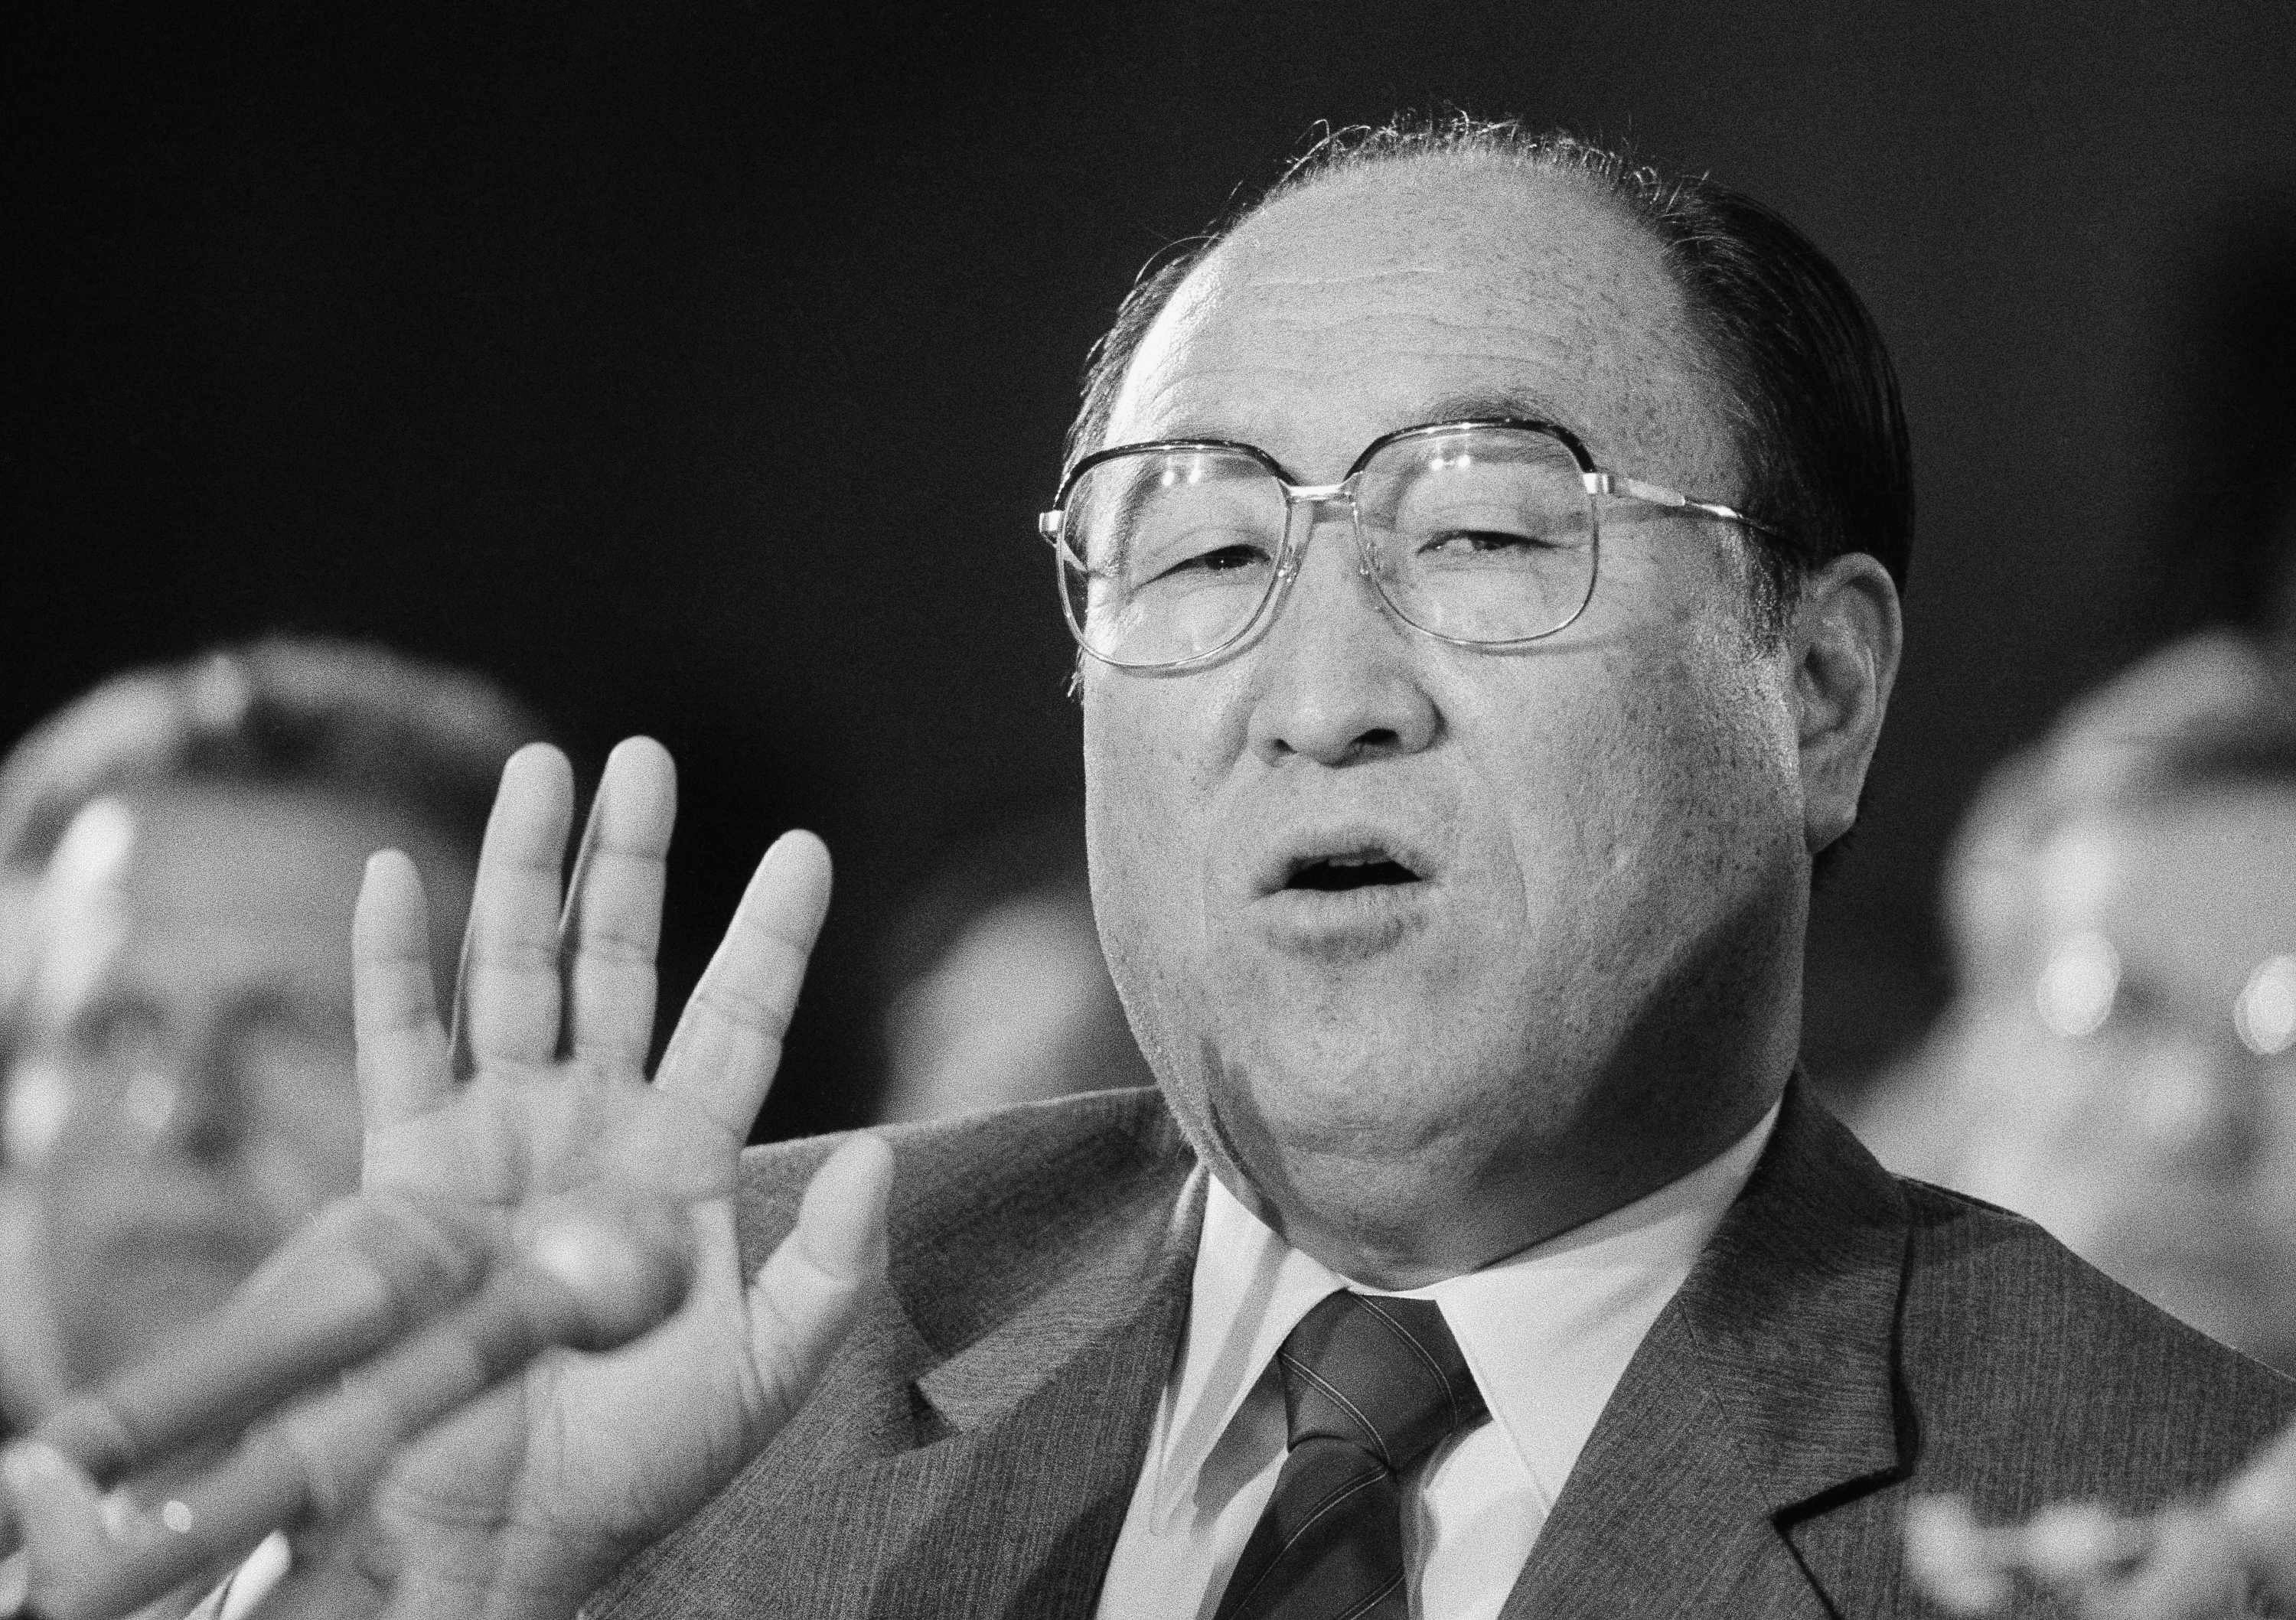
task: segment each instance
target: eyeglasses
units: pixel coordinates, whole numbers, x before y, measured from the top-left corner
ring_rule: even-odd
[[[1774,537],[1777,532],[1731,508],[1603,470],[1568,430],[1538,421],[1464,420],[1406,428],[1374,440],[1339,483],[1302,486],[1266,452],[1239,442],[1193,438],[1117,446],[1081,458],[1037,524],[1055,551],[1067,621],[1084,652],[1101,662],[1135,671],[1185,671],[1219,658],[1271,622],[1301,567],[1320,508],[1345,508],[1358,552],[1358,569],[1401,620],[1440,642],[1495,651],[1524,646],[1562,631],[1582,613],[1595,587],[1603,500],[1625,499],[1714,518]]]
[[[2180,1026],[2208,1039],[2222,1034],[2226,1021],[2243,1048],[2258,1059],[2296,1059],[2296,953],[2282,953],[2267,957],[2254,967],[2229,1009],[2229,1019],[2165,1004],[2159,996],[2128,995],[2120,954],[2109,938],[2095,931],[2082,931],[2061,942],[2047,961],[2035,986],[2035,1003],[2043,1021],[2055,1034],[2070,1038],[2111,1035],[2117,1025]]]
[[[71,1130],[83,1140],[139,1152],[162,1141],[230,1139],[339,1158],[347,1127],[355,1142],[358,1120],[350,1083],[354,1066],[349,1020],[265,997],[225,1010],[205,1030],[187,1030],[132,998],[101,997],[62,1027],[23,1030],[0,1104],[0,1144],[21,1162],[37,1162]]]

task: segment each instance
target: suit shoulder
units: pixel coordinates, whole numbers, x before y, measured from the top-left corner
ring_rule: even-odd
[[[1144,1088],[1087,1093],[941,1120],[873,1128],[894,1150],[895,1169],[890,1217],[896,1250],[931,1233],[938,1245],[982,1220],[1009,1221],[1014,1203],[1027,1204],[1184,1164],[1189,1152],[1156,1092]],[[794,1224],[804,1188],[823,1162],[854,1133],[846,1132],[753,1147],[742,1153],[736,1210],[745,1264],[758,1264]]]
[[[2185,1325],[2078,1257],[2033,1221],[1987,1203],[1917,1181],[1900,1181],[1911,1219],[1899,1364],[1924,1433],[1925,1460],[1951,1473],[1990,1471],[2009,1461],[2049,1494],[2149,1500],[2214,1483],[2296,1413],[2296,1384]]]

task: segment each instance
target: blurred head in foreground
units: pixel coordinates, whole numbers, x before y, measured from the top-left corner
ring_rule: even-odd
[[[883,1027],[888,1077],[879,1117],[890,1122],[934,1118],[1091,1090],[1153,1084],[1127,1024],[1103,955],[1091,906],[1080,814],[1071,813],[1026,818],[992,837],[969,844],[947,862],[906,909],[892,939]]]
[[[1915,1099],[1932,1117],[1959,1117],[1958,1140],[1883,1156],[2035,1217],[2081,1255],[2194,1325],[2286,1370],[2296,1370],[2296,696],[2280,670],[2230,637],[2186,642],[2140,666],[2076,708],[2035,753],[2013,764],[1983,797],[1958,847],[1948,888],[1963,986],[1942,1068]]]
[[[14,1297],[0,1337],[0,1388],[18,1417],[136,1358],[175,1326],[215,1306],[308,1213],[357,1186],[360,1142],[351,1026],[350,923],[365,859],[384,846],[406,849],[423,872],[440,940],[458,937],[496,776],[508,754],[536,733],[526,716],[483,682],[366,647],[275,639],[109,681],[47,720],[0,764],[0,883],[6,884],[6,1068],[0,1111],[0,1257]]]

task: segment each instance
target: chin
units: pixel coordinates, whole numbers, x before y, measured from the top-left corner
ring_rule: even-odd
[[[1206,1042],[1195,1088],[1226,1146],[1265,1182],[1271,1171],[1292,1182],[1313,1179],[1344,1195],[1348,1177],[1390,1199],[1400,1187],[1474,1176],[1478,1164],[1500,1154],[1526,1131],[1527,1070],[1519,1061],[1500,1066],[1489,1055],[1446,1048],[1432,1030],[1337,1030],[1325,1027],[1269,1033],[1233,1045]]]

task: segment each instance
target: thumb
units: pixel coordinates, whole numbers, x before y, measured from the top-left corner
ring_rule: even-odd
[[[766,1431],[760,1444],[794,1415],[855,1319],[870,1287],[883,1278],[887,1265],[887,1203],[893,1166],[891,1150],[880,1138],[861,1132],[841,1145],[816,1172],[803,1196],[797,1226],[760,1268],[747,1297],[752,1360],[767,1395]]]

